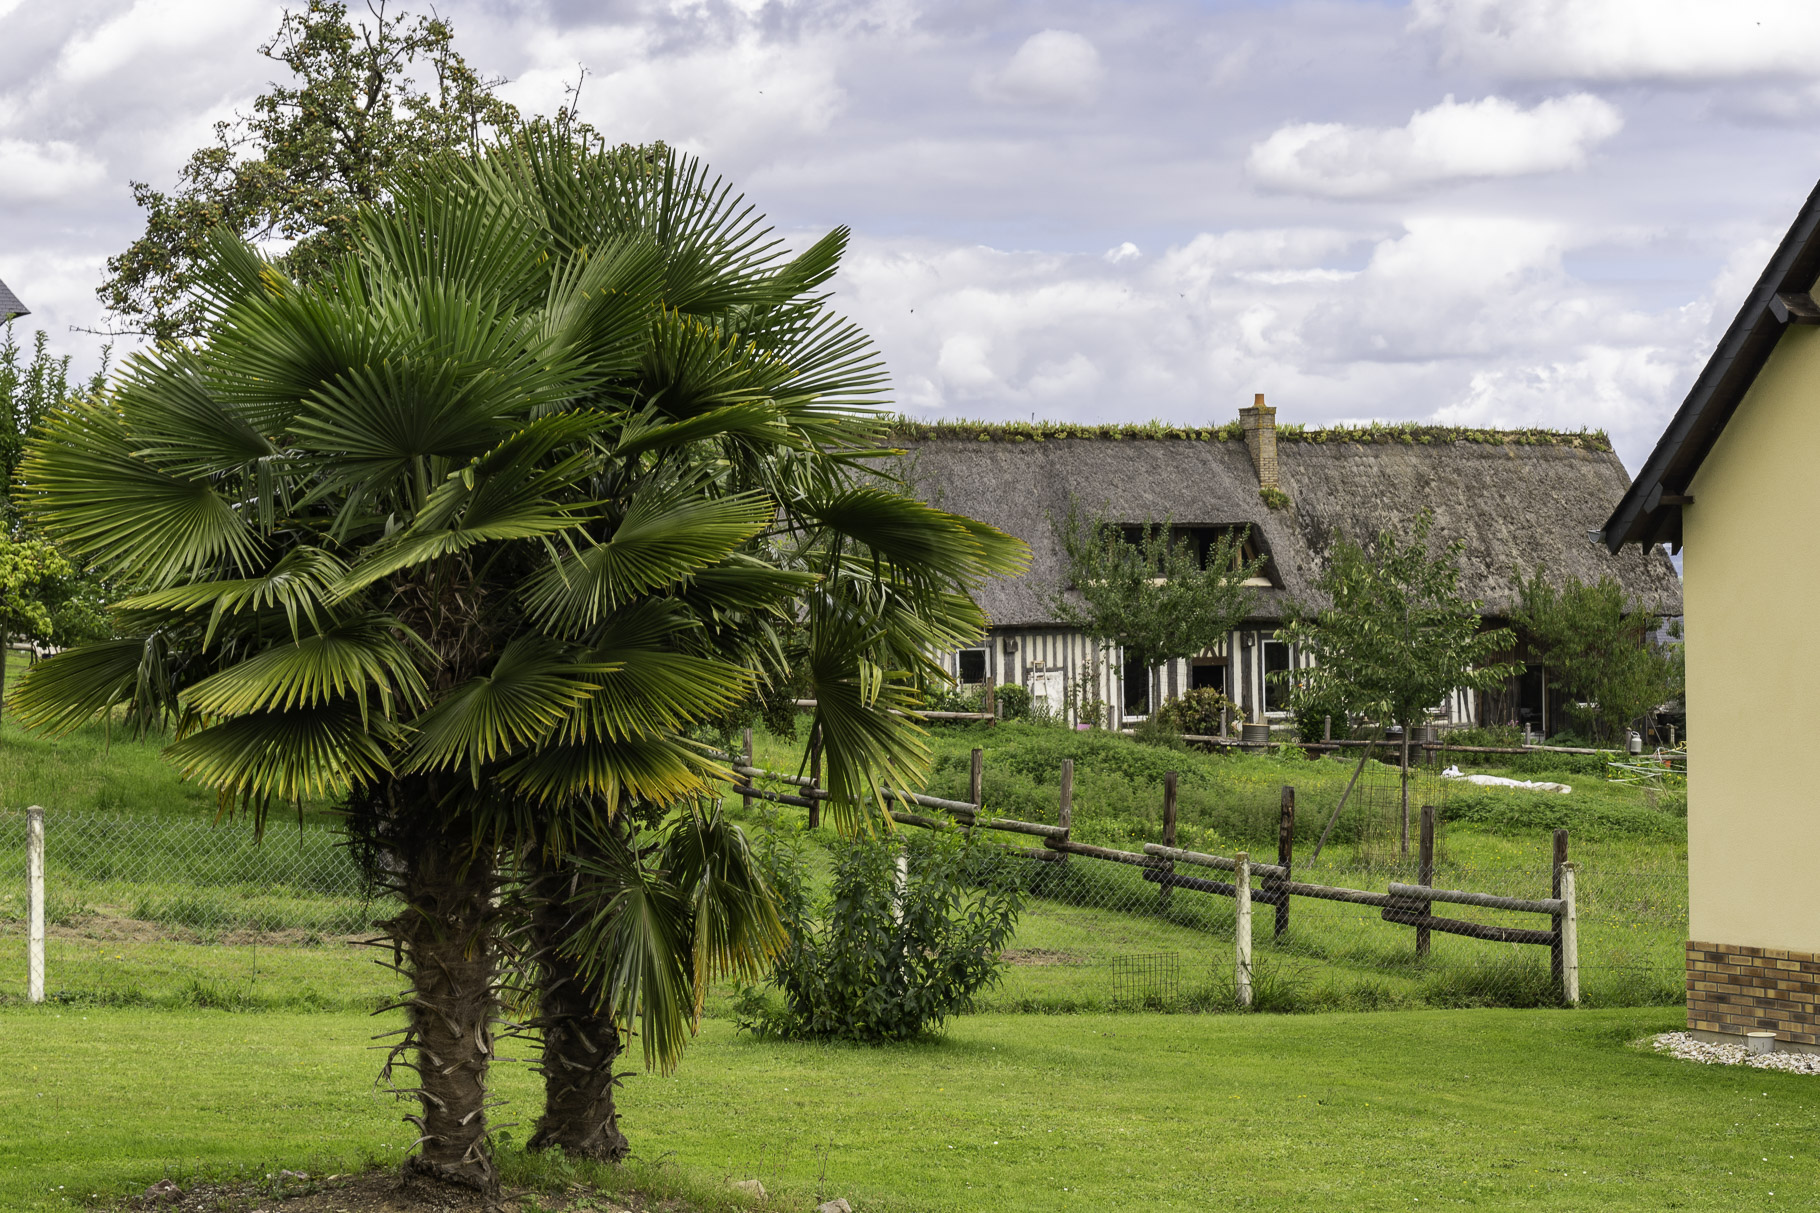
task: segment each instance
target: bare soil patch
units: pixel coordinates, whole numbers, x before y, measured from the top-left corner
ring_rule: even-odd
[[[1001,953],[1001,959],[1008,964],[1028,966],[1040,966],[1071,965],[1083,963],[1082,958],[1074,954],[1052,949],[1034,948],[1030,949],[1009,949]]]
[[[634,1193],[604,1194],[581,1185],[558,1191],[506,1190],[498,1203],[491,1203],[476,1194],[446,1185],[404,1181],[395,1170],[378,1170],[359,1174],[215,1184],[200,1182],[174,1187],[154,1185],[143,1195],[100,1207],[114,1213],[130,1210],[157,1210],[163,1213],[694,1213],[694,1206],[671,1200],[648,1200]]]

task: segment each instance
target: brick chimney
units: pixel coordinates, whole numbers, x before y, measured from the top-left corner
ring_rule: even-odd
[[[1241,409],[1239,414],[1248,450],[1258,476],[1260,489],[1279,490],[1275,419],[1275,408],[1266,405],[1264,393],[1257,393],[1252,407]]]

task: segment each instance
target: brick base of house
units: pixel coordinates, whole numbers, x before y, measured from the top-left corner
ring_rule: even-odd
[[[1820,1046],[1820,954],[1692,941],[1687,942],[1687,1025],[1692,1030],[1738,1035],[1753,1031],[1774,1031],[1779,1042]]]

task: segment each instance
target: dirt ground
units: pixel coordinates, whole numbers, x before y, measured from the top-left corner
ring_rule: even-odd
[[[491,1204],[474,1194],[446,1186],[421,1183],[405,1184],[396,1171],[386,1170],[311,1178],[287,1172],[275,1180],[233,1184],[198,1183],[182,1188],[163,1180],[142,1195],[105,1208],[120,1213],[129,1210],[159,1210],[165,1213],[691,1213],[690,1207],[671,1201],[646,1201],[633,1194],[605,1195],[580,1187],[558,1192],[505,1191],[499,1204]]]

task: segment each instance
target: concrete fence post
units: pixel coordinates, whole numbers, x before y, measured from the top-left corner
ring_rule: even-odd
[[[28,1000],[32,1003],[43,1003],[45,996],[45,890],[44,809],[32,805],[27,813],[28,899]]]
[[[1235,857],[1235,986],[1238,1006],[1250,1007],[1253,1001],[1252,980],[1252,954],[1250,864],[1248,852],[1239,852]]]
[[[1578,1005],[1580,998],[1578,957],[1577,952],[1576,865],[1572,861],[1561,864],[1561,899],[1564,903],[1560,931],[1563,963],[1562,972],[1562,986],[1564,1001],[1570,1005]]]

